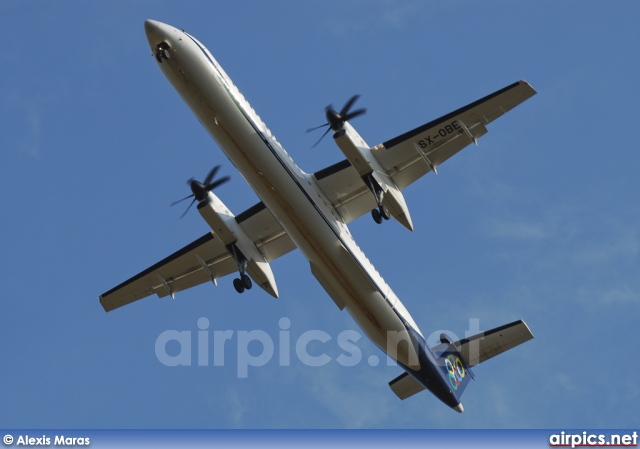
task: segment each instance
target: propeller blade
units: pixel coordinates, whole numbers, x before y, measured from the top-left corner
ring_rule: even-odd
[[[229,175],[224,177],[214,182],[207,186],[207,189],[210,191],[223,184],[229,181],[230,179]]]
[[[348,121],[354,118],[364,114],[366,113],[366,109],[362,108],[352,112],[343,117],[344,122],[345,121]]]
[[[353,96],[352,96],[344,106],[340,112],[340,116],[343,116],[348,115],[348,112],[355,102],[360,96],[361,95],[357,94]]]
[[[326,131],[325,131],[321,137],[312,147],[313,148],[315,148],[329,132],[331,129],[329,126]]]
[[[315,127],[307,129],[306,134],[326,126],[328,127],[324,133],[316,143],[311,148],[315,148],[329,132],[332,129],[338,129],[347,121],[364,114],[367,110],[363,108],[359,109],[352,112],[348,112],[361,95],[356,94],[348,100],[339,113],[334,110],[331,104],[326,107],[325,110],[328,122],[325,124]]]
[[[203,185],[208,186],[213,178],[215,177],[215,175],[221,166],[219,165],[217,165],[210,171],[204,181]]]
[[[326,123],[321,125],[320,125],[316,127],[310,128],[305,131],[305,133],[308,133],[329,125],[330,124]]]
[[[229,181],[231,177],[226,176],[213,182],[212,181],[216,175],[221,166],[222,165],[218,165],[211,169],[206,178],[204,183],[197,182],[193,177],[188,180],[187,183],[192,189],[193,193],[177,201],[172,202],[170,206],[174,206],[192,197],[193,199],[185,211],[180,217],[182,219],[188,212],[193,205],[197,200],[196,193],[201,194],[203,186],[208,192],[219,186]]]
[[[194,196],[193,192],[192,194],[179,200],[175,201],[170,204],[172,206],[174,206],[184,201],[185,200],[190,198]]]
[[[196,199],[194,198],[185,211],[179,218],[181,219],[185,216],[192,206],[196,201]],[[193,196],[192,194],[191,196]]]

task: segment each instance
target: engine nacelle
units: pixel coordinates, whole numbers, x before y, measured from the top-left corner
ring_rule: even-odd
[[[351,164],[357,171],[376,198],[381,197],[381,204],[387,207],[392,217],[408,229],[413,231],[413,225],[404,196],[384,170],[373,154],[370,148],[362,138],[349,123],[345,122],[342,128],[334,134],[334,140]]]
[[[214,193],[208,192],[208,198],[198,204],[198,211],[216,235],[228,248],[231,255],[239,264],[246,260],[246,272],[256,284],[274,297],[278,298],[278,291],[274,276],[270,265],[256,246],[247,236],[235,219],[234,215]]]

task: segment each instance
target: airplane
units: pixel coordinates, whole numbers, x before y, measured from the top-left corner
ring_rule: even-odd
[[[350,222],[369,212],[378,225],[392,217],[409,230],[413,230],[413,223],[402,190],[429,172],[437,173],[438,166],[488,132],[485,126],[537,93],[526,81],[518,81],[457,110],[373,147],[369,147],[348,121],[364,113],[364,109],[351,111],[358,96],[353,96],[341,110],[326,108],[326,134],[330,132],[346,159],[313,173],[301,170],[272,134],[206,47],[189,33],[158,21],[147,20],[144,25],[149,46],[158,67],[260,199],[258,203],[236,216],[212,191],[228,178],[216,179],[218,167],[211,170],[204,181],[190,180],[191,200],[211,231],[152,266],[99,296],[100,303],[107,312],[153,294],[161,298],[209,281],[217,285],[217,279],[237,272],[233,285],[238,294],[250,289],[254,283],[277,299],[279,294],[270,262],[298,248],[309,263],[311,272],[340,310],[346,310],[370,340],[396,362],[405,371],[389,383],[391,389],[402,400],[426,389],[455,411],[462,413],[461,395],[473,375],[471,368],[532,338],[533,334],[525,322],[520,320],[456,341],[442,333],[439,345],[429,347],[424,336],[407,310],[356,243],[348,228]]]

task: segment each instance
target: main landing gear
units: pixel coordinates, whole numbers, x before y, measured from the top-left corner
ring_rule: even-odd
[[[246,290],[248,290],[252,288],[252,282],[249,276],[244,273],[240,273],[240,278],[236,278],[233,280],[233,284],[235,289],[238,293],[242,293]]]
[[[383,220],[389,220],[391,216],[387,207],[383,205],[379,205],[378,209],[372,209],[371,214],[373,219],[377,224],[381,224]]]
[[[381,224],[383,220],[389,220],[391,216],[388,208],[384,205],[382,203],[384,195],[384,192],[382,188],[373,176],[371,172],[369,174],[362,177],[363,180],[370,190],[374,196],[377,204],[378,208],[371,211],[372,218],[377,224]]]
[[[156,48],[156,49],[155,57],[160,64],[164,61],[162,60],[168,60],[170,57],[169,49],[170,49],[169,45],[165,42],[161,42],[163,43],[158,44]]]
[[[235,278],[233,281],[233,285],[235,289],[238,293],[242,293],[246,290],[252,289],[252,282],[250,277],[246,274],[247,260],[246,258],[233,242],[232,244],[227,247],[232,256],[236,262],[238,267],[239,274],[239,278]]]

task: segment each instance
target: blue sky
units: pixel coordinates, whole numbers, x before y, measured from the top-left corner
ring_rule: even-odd
[[[367,2],[3,2],[0,6],[0,36],[4,42],[0,75],[0,201],[3,206],[1,242],[3,311],[0,315],[2,369],[0,426],[47,428],[563,428],[636,427],[640,409],[636,326],[640,313],[638,127],[640,6],[637,2],[387,1]],[[416,227],[412,234],[394,221],[378,226],[367,216],[350,225],[358,242],[428,336],[444,328],[462,337],[474,319],[485,330],[522,317],[537,338],[475,369],[476,379],[462,397],[466,412],[459,416],[426,392],[402,402],[386,386],[401,370],[383,363],[370,367],[369,357],[383,354],[363,337],[357,343],[363,361],[349,368],[337,363],[339,334],[360,331],[347,313],[339,311],[310,274],[307,262],[295,252],[272,263],[281,296],[277,301],[258,289],[237,296],[229,278],[179,294],[175,300],[151,297],[106,315],[97,296],[204,234],[208,227],[194,210],[179,221],[183,209],[167,206],[188,193],[187,178],[202,178],[214,164],[233,179],[215,192],[237,215],[258,200],[159,71],[147,47],[142,23],[150,17],[185,29],[206,45],[301,168],[311,173],[344,158],[330,138],[311,150],[319,134],[304,134],[305,129],[323,123],[326,104],[340,106],[355,92],[369,112],[352,123],[372,147],[520,79],[527,79],[539,94],[492,124],[477,148],[470,147],[404,192]],[[290,366],[279,366],[280,319],[288,318],[291,345],[308,330],[325,331],[332,339],[309,347],[316,354],[326,353],[332,360],[322,367],[307,366],[292,354]],[[262,330],[275,341],[276,355],[263,367],[249,367],[247,378],[238,378],[236,346],[242,331]],[[192,366],[167,367],[160,362],[154,347],[160,335],[171,330],[192,332]],[[199,319],[209,320],[208,332],[233,330],[223,366],[197,366]],[[177,354],[177,344],[166,346],[167,353]]]

